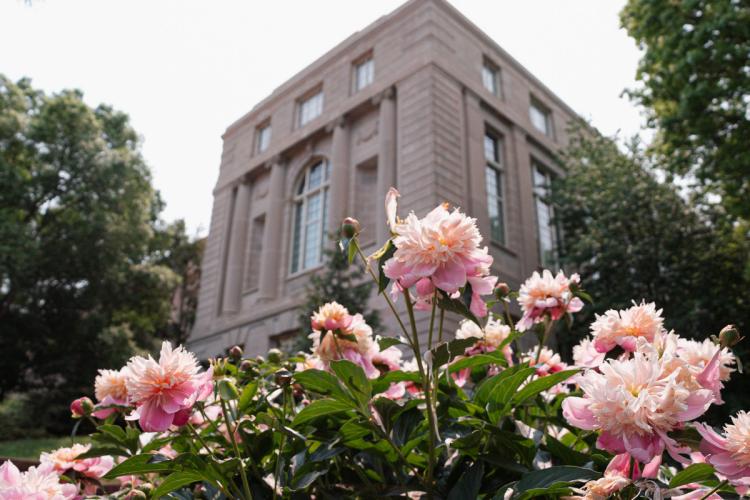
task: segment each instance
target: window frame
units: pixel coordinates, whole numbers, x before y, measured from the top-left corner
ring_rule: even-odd
[[[506,181],[505,176],[506,170],[504,166],[503,155],[503,142],[502,135],[486,127],[483,139],[484,166],[485,184],[485,193],[487,205],[487,213],[490,224],[489,238],[491,242],[502,247],[507,247],[507,230],[505,204],[507,198],[505,188]],[[497,238],[492,226],[492,218],[490,215],[490,208],[493,203],[499,213],[500,239]],[[490,192],[487,180],[488,170],[491,170],[495,177],[496,188],[494,193]],[[492,140],[494,151],[493,157],[489,158],[487,154],[487,139]]]
[[[270,146],[272,131],[270,120],[266,120],[256,127],[255,139],[255,154],[261,154],[268,150]],[[266,142],[264,147],[263,140],[265,132],[267,136]]]
[[[308,162],[301,177],[294,185],[294,191],[292,199],[291,223],[291,234],[289,252],[289,276],[296,276],[317,268],[323,264],[323,253],[326,237],[330,182],[330,162],[325,158],[316,158],[315,160]],[[320,244],[318,261],[306,267],[306,258],[308,230],[307,210],[309,199],[319,194],[323,197],[319,215],[320,219]],[[309,189],[310,174],[316,165],[321,165],[323,170],[320,184]],[[299,248],[297,257],[295,260],[295,236],[299,231]],[[302,193],[298,192],[302,185]],[[299,212],[296,210],[299,205]]]
[[[529,111],[529,118],[534,129],[550,138],[554,138],[554,133],[551,109],[545,105],[538,99],[532,95],[530,100]],[[534,117],[534,113],[535,111],[544,118],[544,130],[538,127]]]
[[[373,84],[375,77],[375,69],[374,58],[371,51],[352,62],[352,93],[357,93]],[[367,71],[368,79],[361,87],[359,78],[360,74],[360,68],[366,65],[369,65],[369,70]]]
[[[298,99],[297,104],[297,121],[296,119],[297,128],[301,128],[312,122],[323,114],[324,108],[324,95],[322,86],[319,86],[308,92]],[[306,106],[318,97],[320,102],[317,108],[317,114],[311,116],[304,120]]]
[[[499,66],[486,57],[483,60],[481,71],[482,86],[487,91],[498,98],[502,97],[501,80],[501,71]],[[485,73],[489,73],[491,78],[492,88],[488,88],[486,79],[485,78]]]
[[[549,200],[551,194],[552,184],[555,177],[555,173],[536,158],[532,158],[531,163],[532,190],[534,199],[534,214],[536,226],[537,254],[541,266],[545,268],[552,268],[559,267],[560,228],[556,222],[552,223],[555,219],[554,207]],[[546,207],[548,223],[547,224],[551,246],[550,251],[552,256],[548,262],[544,254],[545,250],[542,247],[542,230],[539,213],[540,203]],[[537,184],[537,173],[544,178],[544,184],[541,185]]]

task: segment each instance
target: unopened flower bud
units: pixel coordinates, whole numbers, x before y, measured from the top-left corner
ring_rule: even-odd
[[[138,486],[138,490],[148,495],[152,492],[154,488],[153,484],[148,482],[144,482]]]
[[[124,497],[128,500],[141,500],[141,499],[145,500],[149,497],[148,496],[145,492],[138,490],[132,490]]]
[[[735,325],[727,325],[720,331],[719,338],[719,343],[722,348],[730,348],[734,346],[740,342],[743,338],[740,334]]]
[[[228,378],[224,378],[218,381],[218,391],[221,398],[225,400],[231,400],[238,399],[240,395],[238,390],[236,386],[232,380]]]
[[[70,406],[71,413],[73,418],[80,418],[84,416],[90,415],[94,408],[94,405],[91,399],[87,397],[82,397],[73,401]]]
[[[269,361],[276,364],[280,363],[282,358],[283,353],[278,349],[274,348],[273,348],[268,351],[267,356]]]
[[[350,239],[354,237],[359,234],[361,228],[359,222],[355,219],[350,217],[346,217],[342,223],[341,230],[341,235],[345,238]]]
[[[256,357],[256,362],[261,364],[264,363],[265,363],[265,358],[263,356],[259,355],[257,356]]]
[[[241,358],[243,354],[243,350],[241,346],[235,345],[229,349],[228,354],[231,359],[236,361],[240,359],[242,359]]]
[[[498,300],[502,300],[506,298],[510,292],[510,288],[508,284],[504,282],[500,282],[495,286],[494,291],[495,296]]]
[[[243,360],[240,365],[239,368],[242,372],[249,371],[252,367],[252,362],[249,360]]]
[[[285,369],[281,369],[276,371],[274,375],[275,381],[277,385],[284,386],[288,385],[291,381],[292,377],[292,373]]]

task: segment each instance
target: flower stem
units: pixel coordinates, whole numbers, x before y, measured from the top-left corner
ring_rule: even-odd
[[[251,491],[242,459],[241,454],[234,435],[239,426],[239,422],[233,430],[229,420],[229,411],[225,400],[220,397],[220,399],[224,417],[232,446],[239,461],[240,467],[240,473],[243,485],[243,489],[245,494],[246,500],[252,500],[253,498]]]
[[[438,343],[441,343],[443,338],[443,330],[444,320],[445,310],[441,308],[440,313],[438,332]]]
[[[435,319],[436,308],[437,298],[435,293],[432,300],[432,307],[429,328],[428,345],[428,349],[432,349],[433,339],[433,335]]]
[[[544,345],[545,345],[552,327],[553,323],[549,318],[545,318],[544,327],[544,331],[543,336],[539,343],[536,354],[535,361],[535,365],[538,364],[541,356],[541,352]]]
[[[502,300],[507,323],[511,328],[511,332],[515,331],[515,327],[514,322],[512,316],[510,312],[509,302],[506,300]],[[514,347],[516,354],[516,358],[520,360],[521,353],[522,354],[520,345],[517,336],[513,341]]]
[[[702,496],[700,500],[704,500],[708,499],[711,495],[715,493],[720,489],[727,484],[728,484],[728,480],[724,480],[721,482],[715,487],[703,496]]]
[[[199,433],[189,421],[186,426],[195,436],[200,443],[206,450],[211,457],[218,461],[215,456],[213,452]],[[217,481],[217,485],[222,492],[227,496],[231,496],[221,483]]]

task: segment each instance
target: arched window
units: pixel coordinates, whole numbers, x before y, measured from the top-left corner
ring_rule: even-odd
[[[325,235],[328,204],[328,191],[330,171],[329,163],[325,160],[318,160],[307,168],[303,176],[299,181],[295,190],[293,213],[293,226],[291,260],[291,272],[295,273],[316,266],[322,262],[322,252]]]

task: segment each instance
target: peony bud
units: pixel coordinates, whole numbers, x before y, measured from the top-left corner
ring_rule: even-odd
[[[239,369],[244,372],[249,371],[252,367],[252,362],[249,360],[243,360],[240,365]]]
[[[501,282],[496,285],[494,289],[494,293],[495,297],[499,300],[504,300],[508,296],[510,292],[510,288],[508,284],[504,282]]]
[[[720,331],[719,338],[719,343],[722,348],[730,348],[738,344],[744,337],[741,337],[740,334],[735,325],[727,325]]]
[[[351,239],[358,235],[360,231],[360,226],[359,222],[355,219],[350,217],[346,217],[342,223],[341,230],[341,234],[344,238]]]
[[[94,408],[94,405],[91,399],[87,397],[82,397],[73,401],[70,406],[71,413],[73,418],[79,418],[90,415]]]
[[[292,373],[285,369],[280,369],[275,372],[274,376],[276,384],[282,386],[286,386],[291,382],[292,378]]]
[[[243,350],[240,346],[236,345],[232,347],[231,347],[228,352],[230,358],[236,361],[240,359],[242,359],[241,358],[243,354]]]
[[[218,391],[221,398],[225,400],[231,400],[238,399],[240,395],[238,390],[232,379],[224,378],[218,381]]]
[[[280,363],[282,359],[282,355],[283,353],[278,349],[274,348],[269,350],[267,355],[269,362],[276,364]]]

